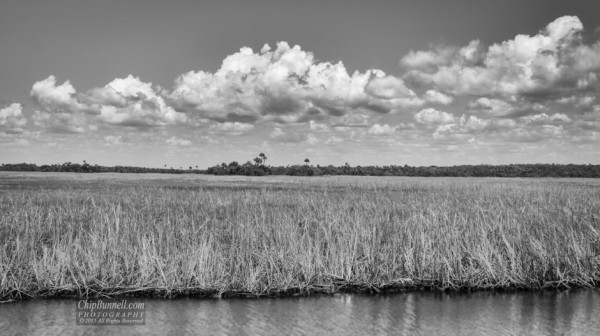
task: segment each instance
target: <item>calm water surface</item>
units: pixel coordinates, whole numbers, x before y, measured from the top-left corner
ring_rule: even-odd
[[[437,293],[408,293],[386,296],[343,295],[302,298],[243,300],[239,299],[213,300],[182,299],[173,301],[159,300],[146,300],[147,323],[143,326],[75,326],[75,308],[77,301],[63,300],[42,300],[0,305],[0,335],[7,335],[365,335],[436,335],[600,335],[600,290],[577,290],[560,292],[451,294]]]

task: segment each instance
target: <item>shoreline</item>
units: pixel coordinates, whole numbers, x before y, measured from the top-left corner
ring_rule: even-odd
[[[242,291],[220,291],[216,289],[206,289],[193,287],[185,288],[143,287],[139,288],[123,287],[108,288],[90,287],[84,290],[71,288],[42,289],[35,293],[26,293],[15,290],[10,290],[0,298],[0,304],[23,302],[33,300],[74,300],[105,298],[146,298],[172,300],[177,299],[264,299],[321,296],[332,296],[340,294],[373,295],[389,295],[401,293],[424,292],[441,292],[455,294],[482,292],[504,293],[575,290],[582,289],[600,289],[600,279],[594,280],[588,284],[576,281],[568,282],[548,282],[538,287],[531,287],[514,285],[504,286],[472,286],[464,285],[442,286],[431,281],[413,281],[407,278],[401,281],[377,284],[338,281],[330,284],[316,284],[257,293]]]

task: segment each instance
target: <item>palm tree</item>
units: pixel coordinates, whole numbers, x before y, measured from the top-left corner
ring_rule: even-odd
[[[266,163],[267,158],[265,154],[264,153],[260,153],[259,156],[262,160],[264,166]]]
[[[304,161],[306,166],[307,165],[311,162],[310,161],[307,157]]]

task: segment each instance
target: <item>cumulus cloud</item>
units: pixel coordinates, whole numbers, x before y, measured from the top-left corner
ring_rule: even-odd
[[[310,120],[309,123],[309,129],[313,131],[329,131],[330,129],[330,128],[327,124],[321,123],[316,122],[312,120]]]
[[[30,141],[26,139],[20,138],[12,138],[8,140],[10,141],[0,141],[0,147],[26,147],[30,145]],[[0,140],[5,140],[3,139],[0,138]]]
[[[537,114],[533,115],[525,116],[520,119],[527,124],[538,124],[559,123],[568,123],[572,121],[566,114],[558,113],[553,114],[549,115],[545,113],[540,113],[542,114]]]
[[[499,118],[483,118],[472,115],[463,115],[453,123],[439,125],[431,135],[434,139],[448,143],[502,143],[506,144],[515,143],[534,143],[544,140],[549,141],[566,141],[568,136],[572,138],[584,138],[589,139],[594,138],[600,128],[600,123],[593,121],[589,126],[593,127],[588,130],[581,120],[574,121],[565,114],[557,113],[551,115],[544,113],[529,115],[515,119]]]
[[[409,70],[405,77],[410,80],[433,86],[438,89],[455,94],[468,94],[509,97],[519,95],[533,97],[560,95],[577,91],[595,84],[600,66],[600,42],[590,45],[584,44],[581,37],[583,26],[580,20],[573,16],[563,16],[548,24],[538,35],[518,35],[513,39],[489,46],[486,50],[477,39],[463,48],[448,47],[409,53],[401,61]]]
[[[424,98],[427,102],[436,104],[447,105],[451,104],[454,100],[454,98],[453,97],[440,92],[435,90],[427,90],[425,93]]]
[[[310,52],[283,42],[257,50],[245,47],[226,57],[217,71],[191,71],[178,76],[171,89],[159,88],[132,75],[112,80],[106,85],[79,92],[69,81],[59,82],[53,75],[36,83],[31,88],[31,97],[38,106],[31,118],[34,125],[50,132],[65,133],[102,132],[115,127],[134,127],[141,129],[181,126],[196,127],[214,137],[244,134],[275,126],[267,136],[275,143],[334,144],[349,141],[422,141],[433,140],[482,144],[486,141],[538,141],[542,139],[598,139],[600,132],[599,82],[600,68],[600,42],[589,44],[581,38],[583,26],[577,17],[565,16],[552,22],[535,35],[518,35],[506,41],[486,46],[476,39],[464,46],[432,46],[430,50],[409,52],[401,61],[405,75],[394,76],[377,69],[350,72],[342,62],[321,62]],[[19,104],[0,110],[0,132],[20,132],[27,121]],[[173,146],[192,145],[190,140],[173,137],[159,140]],[[119,144],[121,137],[104,137],[105,143]],[[194,141],[197,145],[202,137],[195,137]]]
[[[174,106],[200,114],[204,117],[219,121],[227,121],[250,122],[261,119],[268,119],[286,122],[295,122],[321,119],[328,116],[342,116],[350,113],[361,112],[390,113],[402,108],[421,105],[423,103],[412,90],[406,87],[402,79],[387,75],[382,71],[375,69],[349,74],[342,62],[334,63],[316,61],[313,54],[303,50],[298,46],[291,47],[285,42],[279,42],[273,51],[267,44],[258,53],[246,47],[225,59],[220,69],[213,73],[201,71],[192,71],[182,75],[176,80],[175,85],[168,97]]]
[[[184,147],[192,145],[192,141],[185,139],[179,138],[174,136],[166,140],[166,142],[168,145],[180,147]]]
[[[460,140],[472,139],[473,135],[485,133],[489,134],[494,133],[501,133],[512,129],[517,125],[515,121],[511,119],[485,119],[470,115],[463,115],[454,123],[450,123],[439,125],[434,132],[432,136],[436,139],[447,140]]]
[[[452,115],[444,115],[431,108],[423,109],[413,116],[423,132],[432,132],[433,138],[440,141],[481,143],[492,142],[509,143],[549,141],[578,142],[583,143],[596,140],[600,131],[600,113],[595,112],[600,92],[600,41],[589,43],[582,38],[583,24],[576,16],[563,16],[549,23],[544,29],[533,35],[521,34],[503,42],[485,46],[477,39],[462,47],[448,46],[435,46],[426,51],[413,51],[402,58],[401,63],[407,71],[402,78],[408,87],[415,86],[426,91],[421,98],[429,104],[444,104],[443,100],[437,99],[436,91],[452,99],[448,105],[468,98],[466,114],[457,119]]]
[[[411,51],[401,59],[401,64],[409,68],[424,69],[434,69],[437,67],[448,64],[458,49],[452,46],[436,46],[433,50],[427,51]]]
[[[138,127],[151,127],[182,124],[187,121],[186,115],[177,111],[166,103],[163,97],[154,90],[151,83],[142,82],[139,78],[129,75],[128,77],[115,79],[104,87],[100,88],[94,88],[85,93],[78,93],[68,80],[58,86],[55,76],[49,77],[34,84],[30,94],[40,109],[35,113],[34,118],[36,125],[43,127],[52,132],[69,133],[78,133],[93,129],[88,126],[99,124]]]
[[[427,108],[420,111],[414,115],[414,119],[421,124],[447,124],[451,123],[455,121],[455,117],[453,114],[431,108]]]
[[[50,133],[74,134],[81,133],[88,131],[95,130],[95,125],[90,124],[89,119],[85,114],[77,113],[76,114],[60,109],[49,111],[45,109],[43,110],[36,110],[32,117],[34,125]]]
[[[105,143],[107,145],[118,145],[122,143],[122,136],[109,135],[104,137]]]
[[[378,124],[374,124],[368,129],[367,133],[373,135],[390,135],[396,132],[396,128],[388,125],[389,124],[384,124],[382,125]]]
[[[413,98],[417,95],[414,92],[406,87],[403,80],[399,78],[392,76],[386,76],[384,77],[377,77],[368,82],[365,88],[365,92],[375,97],[387,99],[400,98]]]
[[[246,123],[234,122],[225,122],[223,123],[217,123],[210,126],[210,129],[216,132],[219,132],[233,134],[241,134],[249,131],[254,129],[254,125]]]
[[[63,84],[57,85],[55,76],[49,76],[49,77],[33,84],[30,94],[36,103],[42,106],[48,106],[54,108],[76,109],[80,107],[75,98],[76,91],[69,81],[65,81]]]
[[[1,109],[0,110],[0,132],[7,133],[19,134],[23,132],[23,127],[27,124],[27,120],[24,116],[22,112],[23,106],[18,103],[14,103]]]
[[[471,111],[481,114],[485,115],[494,116],[506,116],[512,114],[516,109],[514,105],[504,100],[500,99],[496,99],[485,97],[481,97],[473,101],[469,102],[468,106]]]
[[[313,134],[310,134],[296,130],[288,129],[284,129],[280,127],[275,127],[273,131],[270,134],[270,138],[278,142],[287,143],[296,143],[307,142],[311,144],[316,143],[317,139]]]
[[[206,123],[209,119],[222,124],[212,131],[248,131],[249,127],[243,130],[239,129],[240,125],[248,125],[262,121],[270,121],[282,124],[335,120],[348,116],[394,113],[421,107],[428,101],[443,104],[451,102],[452,98],[440,92],[429,92],[427,101],[421,98],[398,77],[388,75],[377,69],[349,72],[342,63],[318,62],[311,52],[303,50],[298,45],[292,46],[285,42],[279,42],[273,49],[267,44],[258,52],[246,47],[225,58],[217,72],[191,71],[178,76],[171,90],[157,89],[151,84],[131,75],[115,79],[103,87],[97,87],[79,93],[68,80],[60,84],[53,75],[35,83],[30,94],[38,106],[37,125],[45,127],[50,131],[71,132],[85,130],[85,125],[94,124],[108,126],[112,125],[145,128],[183,124]]]

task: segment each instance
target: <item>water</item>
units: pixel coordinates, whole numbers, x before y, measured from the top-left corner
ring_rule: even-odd
[[[183,299],[169,301],[165,300],[146,300],[147,323],[143,326],[75,326],[75,308],[77,301],[65,300],[42,300],[0,305],[0,334],[6,335],[245,335],[436,335],[600,335],[600,290],[578,290],[557,292],[490,293],[454,294],[417,292],[383,296],[340,295],[303,298],[269,299],[250,300],[246,299],[211,300]]]

